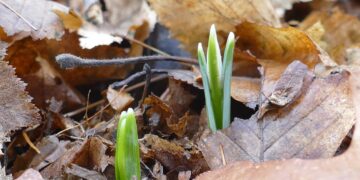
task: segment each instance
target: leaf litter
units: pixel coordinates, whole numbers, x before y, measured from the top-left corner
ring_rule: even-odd
[[[120,112],[128,107],[135,107],[141,148],[141,166],[143,178],[157,179],[219,179],[300,178],[311,179],[315,177],[357,179],[357,151],[358,131],[353,129],[358,111],[356,81],[359,52],[357,33],[358,18],[349,14],[356,14],[356,3],[352,7],[346,6],[346,2],[290,1],[273,0],[261,1],[231,1],[217,0],[212,2],[194,1],[137,1],[45,1],[31,2],[20,0],[12,1],[0,0],[0,9],[6,18],[0,19],[0,54],[2,75],[0,99],[3,99],[0,138],[3,152],[0,156],[4,162],[0,172],[1,177],[49,179],[55,178],[114,179],[115,134]],[[233,122],[229,128],[213,133],[208,129],[201,78],[197,65],[192,63],[197,42],[206,43],[209,28],[214,22],[217,26],[220,44],[223,49],[226,34],[232,31],[237,35],[231,89]],[[104,59],[146,56],[158,53],[164,57],[176,58],[169,49],[158,49],[158,42],[170,49],[175,41],[171,39],[159,39],[162,26],[167,26],[171,36],[180,42],[182,47],[190,52],[189,64],[184,63],[167,66],[161,63],[146,62],[152,74],[145,70],[137,73],[142,64],[127,64],[103,67],[61,69],[55,61],[55,57],[64,53],[91,59]],[[306,17],[298,13],[300,8],[312,8]],[[117,80],[127,87],[110,85]]]

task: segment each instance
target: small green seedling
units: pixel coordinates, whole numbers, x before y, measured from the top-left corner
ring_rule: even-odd
[[[127,112],[123,111],[121,114],[120,119],[118,125],[116,141],[115,164],[115,172],[116,180],[123,180],[140,179],[140,158],[138,138],[136,120],[133,109],[129,108]]]
[[[231,101],[230,96],[230,88],[231,84],[232,68],[234,45],[235,41],[234,38],[234,34],[231,32],[228,37],[224,53],[223,61],[221,60],[221,56],[220,49],[217,38],[215,26],[212,24],[210,31],[209,39],[208,43],[207,56],[205,56],[201,43],[199,43],[198,48],[198,58],[201,72],[205,95],[206,107],[210,129],[214,131],[228,127],[230,124],[230,105]]]

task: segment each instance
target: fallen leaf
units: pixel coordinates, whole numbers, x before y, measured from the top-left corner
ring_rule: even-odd
[[[29,149],[24,155],[20,156],[18,156],[14,163],[13,169],[12,169],[14,173],[25,169],[32,168],[36,170],[40,170],[50,164],[54,162],[64,154],[66,144],[70,142],[68,141],[59,141],[59,139],[55,136],[47,136],[49,137],[44,137],[41,141],[36,144],[36,147],[40,150],[40,154],[37,154],[33,149]]]
[[[226,39],[227,33],[235,30],[235,26],[244,21],[247,21],[276,26],[280,26],[280,22],[274,11],[274,10],[269,0],[257,0],[249,1],[245,0],[233,1],[218,0],[214,1],[187,0],[179,1],[174,0],[170,1],[150,0],[150,4],[159,16],[160,22],[170,29],[172,36],[181,42],[184,48],[196,55],[196,46],[199,42],[207,44],[208,35],[211,24],[216,24],[216,27],[219,32],[226,32],[219,35],[219,40],[222,44]]]
[[[130,105],[134,100],[134,98],[129,94],[123,91],[124,90],[118,90],[120,91],[115,90],[109,86],[106,95],[108,100],[112,108],[117,111],[120,112]]]
[[[87,179],[100,180],[106,180],[107,178],[99,173],[100,172],[89,170],[87,169],[82,167],[75,164],[71,164],[71,165],[65,168],[65,173],[69,174],[68,175],[68,177],[66,177],[71,179],[71,176],[69,178],[69,175],[71,175],[81,178]]]
[[[149,119],[149,125],[153,128],[161,131],[168,134],[172,134],[173,133],[180,137],[181,137],[185,134],[187,122],[188,118],[180,118],[176,115],[171,107],[156,96],[152,95],[148,96],[150,97],[145,98],[143,105],[149,107],[146,112],[146,115]]]
[[[312,27],[312,26],[320,21],[324,29],[324,33],[321,39],[323,43],[322,48],[327,51],[332,58],[339,64],[346,64],[345,54],[346,49],[352,46],[360,46],[360,34],[358,30],[360,27],[360,22],[358,18],[344,13],[336,7],[329,14],[328,12],[314,11],[301,23],[300,28],[306,30]]]
[[[34,179],[39,180],[43,180],[43,178],[39,172],[40,171],[35,170],[31,168],[30,168],[26,170],[20,175],[20,176],[15,179],[18,180],[29,180]]]
[[[272,92],[273,92],[276,82],[287,67],[291,63],[295,60],[298,60],[309,67],[309,69],[313,69],[325,56],[321,56],[320,51],[315,43],[302,31],[291,27],[285,28],[276,28],[245,22],[237,26],[236,34],[239,38],[236,43],[236,48],[237,48],[243,51],[249,51],[256,57],[258,62],[262,67],[261,73],[263,77],[262,82],[260,101],[261,103],[265,101],[264,97],[269,97]]]
[[[78,30],[82,25],[82,19],[72,10],[67,11],[69,12],[64,12],[57,9],[54,9],[53,12],[61,19],[63,24],[65,28],[71,31]]]
[[[208,169],[207,165],[200,152],[195,150],[189,151],[178,145],[161,138],[155,135],[147,134],[143,138],[139,140],[141,153],[144,158],[149,159],[155,159],[159,161],[168,171],[184,171],[188,170],[192,171],[192,175],[196,175]]]
[[[107,157],[105,154],[107,147],[102,141],[100,138],[96,137],[92,137],[83,143],[82,147],[76,154],[71,162],[72,163],[88,169],[90,170],[94,170],[103,172],[104,171],[108,164]]]
[[[10,133],[25,127],[29,127],[40,123],[40,116],[38,113],[38,109],[31,102],[31,98],[25,90],[26,84],[16,77],[14,68],[4,61],[0,59],[0,77],[2,77],[0,84],[0,132],[5,133],[2,135],[9,135]]]
[[[19,37],[15,39],[23,38],[29,36],[36,40],[47,38],[52,39],[60,39],[64,32],[64,27],[62,23],[58,17],[52,10],[57,10],[64,13],[69,13],[69,8],[55,2],[43,0],[34,1],[16,0],[2,0],[2,3],[0,3],[0,16],[2,17],[0,20],[0,25],[6,33],[8,37],[9,36],[17,35]],[[16,13],[18,13],[24,18],[20,18]],[[10,8],[16,11],[16,12],[11,11]],[[9,7],[5,7],[6,3]]]
[[[200,180],[207,179],[230,179],[228,180],[237,179],[318,179],[319,177],[322,179],[357,179],[360,175],[359,153],[360,143],[360,129],[355,127],[355,130],[350,147],[344,154],[331,158],[327,159],[305,160],[297,159],[283,160],[269,161],[259,164],[255,164],[251,162],[239,162],[228,165],[223,168],[205,173],[196,178]],[[359,89],[360,85],[360,81],[358,77],[360,70],[356,69],[351,72],[350,80],[352,93],[352,100],[355,106],[356,112],[356,118],[357,124],[360,124],[360,107],[359,103],[360,97]]]
[[[72,159],[74,159],[77,154],[75,153],[78,152],[81,148],[81,143],[78,141],[74,141],[76,142],[70,143],[66,146],[66,150],[64,154],[57,160],[51,164],[50,164],[43,169],[41,171],[42,176],[47,179],[56,179],[60,178],[60,179],[64,178],[63,175],[63,171],[59,171],[62,170],[67,166],[67,165],[71,163]]]
[[[184,115],[191,108],[189,108],[196,96],[189,85],[185,84],[181,81],[176,80],[172,78],[169,78],[168,92],[164,97],[164,94],[162,95],[163,99],[173,110],[176,116],[180,117]]]
[[[236,100],[243,103],[247,106],[253,109],[255,109],[255,108],[259,102],[259,97],[260,93],[261,83],[259,78],[239,77],[233,77],[231,83],[231,96]]]
[[[343,70],[333,72],[325,78],[318,77],[307,82],[309,84],[302,90],[301,95],[297,98],[289,105],[277,111],[271,111],[264,115],[262,119],[258,119],[256,114],[252,116],[249,120],[236,119],[229,128],[216,132],[204,139],[199,146],[210,167],[213,169],[223,166],[223,159],[218,147],[222,147],[226,163],[230,163],[242,160],[249,160],[257,163],[270,160],[280,159],[301,158],[306,159],[327,158],[332,157],[344,138],[350,130],[354,123],[355,118],[349,86],[349,73]]]

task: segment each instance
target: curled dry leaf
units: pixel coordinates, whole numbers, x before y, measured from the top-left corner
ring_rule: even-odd
[[[146,159],[155,159],[161,163],[168,171],[183,171],[190,170],[192,171],[192,175],[196,175],[209,169],[200,152],[196,150],[192,150],[190,151],[186,150],[182,147],[174,143],[170,142],[155,135],[147,134],[140,141],[140,148],[142,156]]]
[[[0,76],[2,79],[0,82],[0,132],[4,135],[8,135],[12,132],[19,129],[26,127],[32,126],[40,123],[40,117],[38,113],[38,109],[31,102],[31,98],[25,90],[26,84],[16,77],[14,68],[10,66],[7,62],[0,60]]]
[[[344,13],[340,10],[336,8],[332,11],[330,13],[326,12],[314,11],[301,23],[300,28],[304,30],[307,30],[312,27],[317,23],[320,22],[323,27],[324,31],[323,35],[321,36],[322,48],[327,51],[332,58],[339,64],[346,64],[345,54],[346,49],[352,46],[360,46],[360,34],[359,30],[360,26],[360,22],[358,18]]]
[[[134,98],[128,93],[122,90],[118,90],[120,91],[115,90],[109,86],[106,95],[108,100],[110,104],[113,109],[120,112],[121,111],[130,105],[134,100]]]
[[[218,31],[226,32],[223,34],[219,35],[220,42],[225,42],[228,32],[235,31],[235,26],[243,21],[247,21],[276,26],[280,26],[280,22],[274,11],[274,10],[269,0],[251,0],[253,1],[243,0],[234,1],[218,0],[214,1],[188,0],[179,1],[173,0],[169,1],[155,0],[150,0],[151,5],[159,16],[160,22],[169,28],[173,37],[179,40],[185,48],[194,54],[196,54],[196,45],[200,42],[207,43],[210,24],[215,24]]]
[[[231,96],[236,100],[243,103],[247,106],[253,109],[255,109],[255,108],[258,103],[260,93],[261,83],[259,78],[238,77],[233,77],[231,83]]]
[[[236,119],[229,128],[217,132],[204,139],[200,144],[200,148],[210,167],[213,169],[223,166],[223,159],[218,147],[223,147],[225,160],[228,163],[243,160],[249,160],[256,163],[271,160],[280,159],[301,158],[305,159],[326,158],[332,157],[346,135],[354,124],[355,118],[351,94],[349,87],[349,73],[343,70],[338,72],[333,72],[325,78],[317,77],[308,81],[304,81],[307,83],[301,91],[300,97],[296,98],[294,102],[284,108],[275,111],[271,111],[264,115],[262,119],[258,119],[256,114],[252,116],[249,120]]]
[[[47,38],[52,39],[59,39],[64,33],[64,27],[62,22],[59,18],[53,11],[56,10],[63,13],[68,14],[70,10],[66,7],[62,5],[55,2],[43,0],[34,1],[18,0],[2,0],[3,3],[0,3],[0,16],[2,17],[0,20],[0,25],[8,36],[18,35],[17,39],[29,36],[36,40]],[[20,18],[18,15],[9,9],[13,9],[24,18]],[[7,4],[10,8],[7,7],[3,4]]]
[[[325,179],[357,179],[360,175],[360,156],[359,152],[360,146],[360,129],[356,127],[352,140],[352,142],[348,150],[342,155],[327,159],[305,160],[297,159],[283,160],[269,161],[259,164],[255,164],[251,162],[238,162],[217,170],[205,173],[197,177],[198,180],[214,179],[219,179],[219,178],[232,180],[239,179],[312,179],[316,179],[320,178]],[[352,74],[350,80],[352,93],[352,100],[356,110],[356,119],[357,125],[360,124],[360,106],[358,102],[360,101],[360,81],[358,77],[360,73],[360,69],[355,69],[350,73]],[[292,147],[287,145],[286,147]]]
[[[102,141],[99,137],[91,137],[84,142],[81,149],[78,151],[71,162],[72,163],[88,169],[90,170],[94,170],[103,172],[107,166],[108,164],[107,157],[105,154],[107,147]]]
[[[152,95],[145,99],[143,104],[150,107],[146,112],[147,117],[149,117],[150,125],[151,126],[165,133],[171,134],[173,133],[181,137],[185,134],[187,125],[187,120],[190,118],[186,118],[186,114],[184,118],[180,118],[176,115],[171,107],[156,96]]]

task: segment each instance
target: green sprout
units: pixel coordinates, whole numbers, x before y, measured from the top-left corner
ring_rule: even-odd
[[[138,138],[136,120],[133,109],[129,108],[127,112],[123,111],[121,114],[120,119],[118,125],[116,141],[115,164],[115,172],[116,180],[121,180],[140,179],[140,158]]]
[[[232,70],[233,54],[235,41],[234,38],[234,34],[231,32],[228,37],[224,53],[223,61],[221,61],[221,56],[220,49],[217,38],[215,26],[213,24],[210,29],[209,41],[208,42],[207,56],[206,58],[201,43],[199,43],[198,48],[198,56],[201,74],[205,93],[206,107],[210,129],[214,131],[228,127],[230,124],[230,105],[231,101],[230,92]]]

